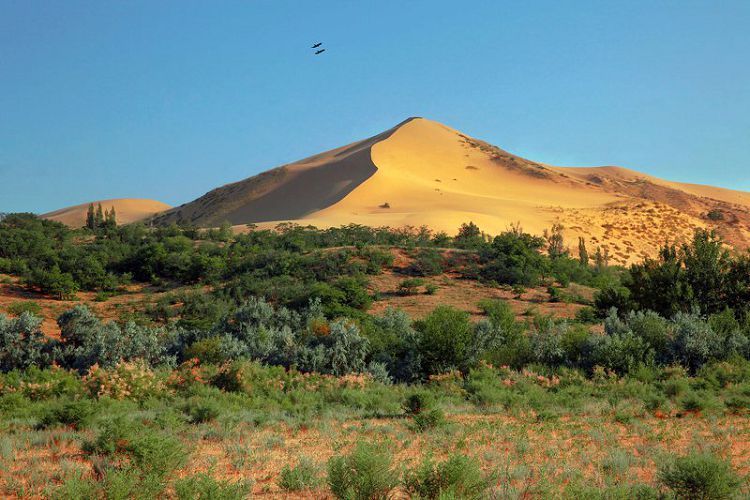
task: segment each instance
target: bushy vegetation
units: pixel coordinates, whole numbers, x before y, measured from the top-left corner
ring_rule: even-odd
[[[612,408],[612,419],[625,425],[648,413],[684,416],[699,413],[746,416],[750,410],[750,259],[729,253],[712,233],[698,232],[690,244],[662,249],[660,258],[622,269],[607,266],[599,250],[591,260],[581,239],[578,260],[569,255],[559,226],[540,238],[514,227],[492,239],[473,224],[465,224],[454,239],[422,228],[400,231],[350,226],[323,231],[291,225],[234,236],[226,228],[207,230],[176,226],[155,229],[98,222],[94,211],[94,225],[74,231],[30,215],[12,214],[0,222],[0,271],[21,277],[25,285],[59,298],[71,298],[79,289],[113,293],[134,280],[169,289],[171,285],[201,285],[194,290],[166,294],[139,317],[105,322],[83,304],[59,315],[60,338],[50,339],[41,332],[40,306],[12,304],[0,318],[0,416],[9,429],[22,421],[39,432],[62,427],[86,434],[81,450],[96,469],[96,476],[70,476],[55,491],[63,496],[124,497],[161,495],[168,489],[180,498],[238,498],[248,493],[251,482],[223,481],[205,473],[172,480],[190,454],[189,439],[177,439],[174,433],[211,425],[214,433],[240,414],[254,423],[291,419],[301,428],[307,420],[341,412],[361,418],[400,418],[418,436],[451,430],[450,409],[465,404],[481,412],[529,412],[538,423],[600,403]],[[363,443],[340,451],[328,462],[326,484],[337,498],[387,498],[397,488],[419,498],[486,498],[498,479],[481,471],[474,458],[454,453],[440,459],[425,458],[401,472],[387,447]],[[393,263],[392,245],[400,245],[415,258],[398,290],[399,294],[436,293],[423,278],[450,270],[493,287],[546,288],[551,300],[590,304],[568,320],[531,313],[521,321],[504,300],[482,300],[478,305],[485,318],[473,322],[468,312],[441,305],[417,321],[395,308],[376,315],[367,312],[374,298],[367,289],[368,279]],[[658,475],[663,489],[685,498],[725,498],[741,487],[730,465],[706,454],[666,461]],[[322,468],[303,458],[283,467],[276,484],[286,492],[320,488],[325,479]],[[572,282],[598,288],[594,301],[574,300]],[[614,485],[609,498],[628,497],[636,490]],[[454,248],[455,256],[447,257],[444,248]]]

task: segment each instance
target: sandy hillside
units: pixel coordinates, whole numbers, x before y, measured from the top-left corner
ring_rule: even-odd
[[[608,252],[613,263],[626,263],[654,254],[664,241],[681,241],[689,237],[696,227],[715,227],[731,244],[744,249],[750,241],[750,193],[666,181],[619,167],[556,167],[526,160],[436,122],[414,117],[375,137],[324,153],[212,191],[195,201],[169,211],[156,219],[160,222],[188,222],[203,226],[216,225],[225,220],[239,226],[255,222],[267,227],[286,220],[323,227],[353,223],[393,227],[426,225],[434,230],[454,233],[461,223],[474,220],[486,233],[496,234],[519,222],[525,230],[539,235],[557,221],[563,224],[569,245],[576,248],[578,237],[585,237],[591,252],[597,245]]]
[[[130,223],[145,219],[163,211],[170,209],[170,205],[158,201],[146,199],[112,199],[93,202],[95,206],[101,203],[103,210],[115,209],[117,222],[120,224]],[[47,219],[63,223],[71,227],[78,228],[84,226],[90,202],[79,205],[68,207],[44,214],[40,217]]]

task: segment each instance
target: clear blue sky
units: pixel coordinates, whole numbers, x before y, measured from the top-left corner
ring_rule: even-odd
[[[378,133],[411,115],[429,117],[534,160],[560,165],[622,165],[670,179],[750,190],[750,0],[702,1],[393,1],[255,0],[235,1],[0,1],[0,211],[44,211],[100,198],[148,197],[179,205],[227,182],[239,180],[275,166]],[[322,40],[328,52],[312,57],[309,45]]]

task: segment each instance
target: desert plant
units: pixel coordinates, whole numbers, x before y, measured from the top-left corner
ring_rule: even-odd
[[[661,465],[658,470],[659,481],[672,491],[678,499],[702,499],[709,500],[730,498],[738,492],[741,481],[728,462],[714,455],[703,453],[697,453],[674,458]]]
[[[424,284],[424,280],[420,278],[408,278],[401,281],[398,287],[398,293],[401,295],[414,295],[418,293],[418,288]]]
[[[222,481],[217,480],[208,473],[203,473],[179,479],[174,484],[175,494],[179,500],[240,500],[248,497],[251,491],[252,486],[252,482],[245,480],[241,480],[236,482]]]
[[[281,488],[287,491],[300,491],[314,488],[320,483],[319,473],[319,469],[311,459],[303,456],[299,460],[296,466],[292,467],[288,464],[283,467],[280,473],[278,484]]]
[[[331,458],[328,463],[328,483],[334,496],[339,499],[354,500],[375,500],[386,499],[397,484],[397,475],[392,468],[391,463],[392,459],[390,454],[380,446],[359,442],[349,455],[338,455]]]
[[[451,498],[472,499],[484,498],[491,483],[484,477],[476,460],[460,455],[452,455],[446,461],[438,463],[428,456],[421,464],[405,472],[403,482],[404,488],[411,496],[426,499]]]

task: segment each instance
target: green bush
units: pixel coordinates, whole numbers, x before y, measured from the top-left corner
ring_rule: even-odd
[[[484,354],[491,343],[495,340],[491,334],[500,333],[495,330],[485,332],[489,335],[477,335],[474,325],[470,322],[468,313],[449,306],[438,306],[430,314],[420,321],[414,323],[419,335],[419,351],[422,357],[422,367],[426,375],[442,373],[455,369],[466,371],[476,364]]]
[[[295,467],[291,467],[287,463],[281,470],[278,483],[279,487],[286,491],[301,491],[315,488],[320,482],[319,473],[319,469],[313,461],[307,457],[302,456]]]
[[[738,491],[741,481],[729,462],[710,454],[700,453],[673,458],[658,468],[658,477],[661,483],[670,489],[678,499],[724,499],[733,497]]]
[[[412,264],[412,269],[415,274],[422,276],[435,276],[441,274],[444,269],[444,265],[443,258],[439,251],[432,249],[421,249]]]
[[[193,397],[186,402],[184,410],[192,423],[205,423],[215,420],[221,413],[221,406],[215,401],[207,398]]]
[[[223,351],[222,346],[222,339],[218,335],[193,342],[183,353],[183,359],[197,359],[202,363],[206,363],[219,364],[226,360],[226,356]]]
[[[445,421],[444,413],[440,409],[436,407],[433,397],[427,392],[416,392],[409,395],[403,402],[402,407],[406,415],[412,419],[412,427],[417,432],[422,432],[442,425]]]
[[[398,482],[397,474],[392,468],[391,464],[392,460],[391,455],[381,446],[377,446],[372,444],[358,443],[349,455],[338,455],[331,458],[328,463],[328,484],[334,496],[339,499],[354,500],[386,500]]]
[[[219,481],[213,478],[210,474],[203,473],[192,476],[179,479],[174,483],[175,494],[179,500],[240,500],[246,498],[250,495],[252,487],[252,482],[247,480],[241,480],[237,482],[223,481]]]
[[[411,497],[430,499],[448,498],[477,499],[485,498],[491,483],[488,479],[484,477],[476,460],[460,455],[452,455],[446,461],[439,463],[434,462],[431,457],[427,457],[421,464],[405,472],[403,482],[404,488]]]
[[[87,420],[96,412],[96,407],[91,400],[82,400],[78,401],[74,401],[55,403],[47,405],[39,421],[38,427],[45,428],[60,424],[78,428],[87,422]]]
[[[424,280],[420,278],[408,278],[401,281],[398,287],[398,293],[401,295],[414,295],[418,293],[418,288],[424,284]]]
[[[29,301],[21,301],[17,302],[10,303],[6,308],[7,312],[12,315],[17,317],[21,316],[25,312],[37,316],[41,315],[41,306],[37,302]]]
[[[177,438],[171,435],[123,418],[116,418],[104,422],[100,431],[94,440],[85,442],[82,447],[85,452],[91,455],[116,456],[126,456],[131,466],[145,476],[150,476],[160,483],[173,471],[183,465],[187,459],[185,447]]]
[[[445,422],[445,416],[442,410],[436,407],[412,415],[412,429],[416,432],[422,432],[442,426]]]

